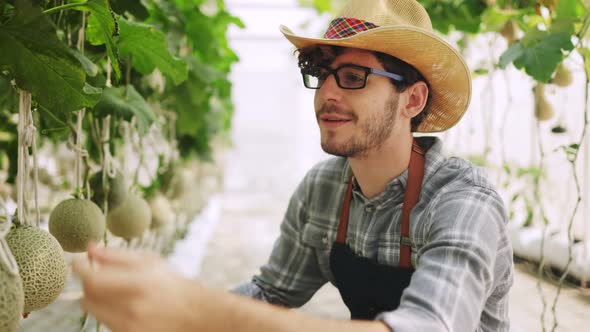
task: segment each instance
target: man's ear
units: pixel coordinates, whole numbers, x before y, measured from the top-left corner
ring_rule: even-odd
[[[404,116],[410,119],[416,116],[423,110],[426,105],[428,99],[429,91],[428,87],[424,81],[418,81],[404,91],[407,97],[406,101],[407,101],[402,110]]]

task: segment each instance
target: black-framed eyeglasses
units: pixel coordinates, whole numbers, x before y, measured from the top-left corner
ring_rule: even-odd
[[[301,69],[302,74],[305,87],[312,89],[319,89],[328,78],[330,75],[334,75],[337,85],[343,89],[362,89],[366,86],[367,80],[369,74],[376,74],[390,78],[398,82],[402,82],[405,78],[401,75],[372,68],[362,66],[346,64],[335,69],[331,69],[323,66],[315,66]]]

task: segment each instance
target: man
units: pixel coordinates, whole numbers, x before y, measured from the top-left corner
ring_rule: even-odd
[[[233,291],[262,301],[204,288],[173,273],[159,259],[92,248],[88,251],[101,268],[95,274],[81,261],[74,266],[84,281],[84,307],[116,331],[396,331],[509,331],[508,292],[512,284],[512,253],[504,225],[507,219],[502,200],[479,170],[461,159],[443,157],[441,140],[431,137],[413,138],[412,132],[433,132],[446,130],[461,119],[469,104],[471,85],[468,68],[455,50],[432,32],[430,21],[422,6],[413,0],[352,0],[330,26],[323,39],[301,38],[282,26],[282,33],[297,47],[304,86],[316,90],[314,105],[321,134],[321,148],[337,157],[318,164],[307,174],[292,197],[269,261],[252,280]],[[335,321],[308,317],[285,309],[303,305],[327,281],[335,284],[351,313],[352,321]]]

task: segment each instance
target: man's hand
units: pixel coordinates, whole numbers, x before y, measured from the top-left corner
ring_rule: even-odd
[[[301,313],[228,293],[203,287],[198,282],[186,279],[173,270],[164,260],[152,254],[101,248],[92,245],[88,251],[89,260],[79,259],[74,262],[73,271],[81,277],[84,292],[83,309],[96,317],[114,332],[166,332],[170,331],[213,332],[283,332],[299,331],[344,332],[391,332],[382,322],[354,321],[340,321],[320,319],[305,315]]]
[[[166,264],[164,260],[154,254],[108,249],[91,246],[88,251],[89,260],[79,259],[74,262],[73,269],[80,277],[83,285],[84,297],[82,304],[84,310],[90,313],[106,325],[114,332],[127,332],[140,331],[144,332],[159,331],[179,331],[188,330],[187,320],[196,314],[195,308],[190,308],[187,291],[196,292],[203,288],[196,282],[188,280],[183,277]]]

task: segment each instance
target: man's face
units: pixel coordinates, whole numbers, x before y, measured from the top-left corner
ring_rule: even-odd
[[[377,75],[369,75],[365,88],[358,90],[351,90],[341,89],[337,84],[333,75],[330,75],[320,89],[316,91],[314,102],[316,117],[320,128],[322,149],[329,154],[346,157],[364,157],[371,151],[381,148],[391,136],[395,126],[398,113],[399,95],[388,78]],[[330,66],[333,69],[345,64],[358,65],[383,70],[383,66],[371,52],[357,49],[346,49],[343,53],[336,57]]]

